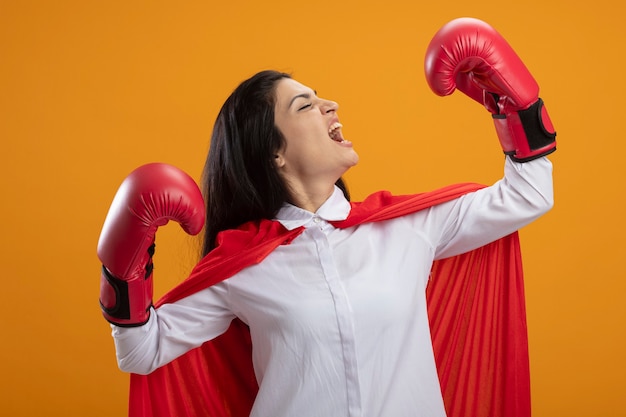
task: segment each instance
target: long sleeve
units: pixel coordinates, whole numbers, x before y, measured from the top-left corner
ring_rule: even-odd
[[[220,285],[216,285],[210,289],[197,293],[172,304],[165,304],[157,309],[152,309],[149,320],[144,326],[127,328],[112,325],[112,334],[115,342],[117,361],[121,370],[140,374],[147,374],[208,340],[215,338],[227,330],[234,317],[227,304],[227,289]]]
[[[235,315],[248,325],[253,346],[252,361],[259,388],[250,416],[269,416],[446,416],[430,338],[425,289],[429,280],[433,258],[449,256],[475,248],[508,234],[535,219],[552,206],[551,163],[543,159],[523,164],[506,161],[504,178],[494,185],[412,213],[340,227],[333,226],[348,217],[351,207],[339,189],[315,214],[286,204],[276,217],[289,231],[303,229],[297,238],[275,248],[259,263],[246,267],[225,281],[159,308],[144,329],[115,329],[120,367],[138,373],[147,373],[187,350],[222,333]]]
[[[434,238],[432,242],[435,249],[435,259],[442,259],[472,250],[505,236],[530,223],[551,209],[553,205],[552,163],[545,157],[525,163],[517,163],[506,158],[503,178],[491,186],[463,196],[457,199],[429,209],[426,222],[415,224],[416,229],[426,230],[427,234]]]

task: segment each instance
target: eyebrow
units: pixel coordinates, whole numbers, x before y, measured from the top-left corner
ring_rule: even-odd
[[[290,108],[295,100],[299,98],[303,98],[307,99],[307,100],[311,98],[311,94],[309,93],[303,93],[295,96],[291,99],[289,103],[288,108]],[[316,96],[317,95],[317,91],[315,90],[313,90],[313,92]]]

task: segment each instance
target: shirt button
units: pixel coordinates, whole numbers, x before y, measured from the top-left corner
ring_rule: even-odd
[[[319,223],[321,220],[319,217],[315,216],[314,215],[313,220],[315,223]]]

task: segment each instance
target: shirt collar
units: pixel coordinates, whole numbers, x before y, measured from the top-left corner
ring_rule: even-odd
[[[312,219],[317,218],[327,221],[341,221],[346,219],[350,212],[351,206],[341,190],[336,185],[333,194],[329,197],[315,213],[300,208],[289,203],[284,203],[277,214],[276,218],[287,230],[292,230],[298,227],[303,226],[310,222]]]

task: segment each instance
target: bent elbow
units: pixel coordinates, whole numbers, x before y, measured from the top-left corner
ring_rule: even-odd
[[[155,370],[148,364],[144,363],[134,363],[128,359],[118,358],[117,363],[118,367],[122,372],[131,373],[142,375],[148,375]]]
[[[543,201],[542,206],[542,214],[544,214],[551,210],[554,206],[554,188],[553,183],[550,176],[549,185],[545,186],[544,190],[541,194],[541,200]]]
[[[550,195],[543,195],[543,199],[542,197],[541,202],[538,206],[538,209],[539,215],[543,215],[550,211],[554,206],[554,198],[552,193],[548,194]]]

